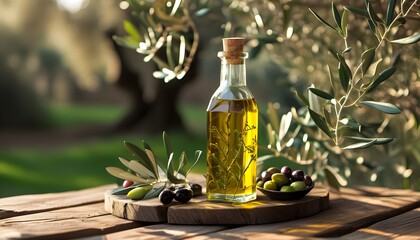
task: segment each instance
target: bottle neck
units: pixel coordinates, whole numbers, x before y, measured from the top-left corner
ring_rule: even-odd
[[[246,86],[246,72],[245,59],[241,59],[240,63],[232,63],[227,59],[223,57],[221,57],[221,68],[220,85],[231,86]]]

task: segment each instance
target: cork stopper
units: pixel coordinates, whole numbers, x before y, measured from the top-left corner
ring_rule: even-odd
[[[244,38],[235,37],[231,38],[222,38],[223,44],[224,57],[226,58],[227,63],[232,64],[242,64],[243,60],[242,56],[243,54]]]

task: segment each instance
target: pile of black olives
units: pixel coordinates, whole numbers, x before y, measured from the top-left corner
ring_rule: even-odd
[[[162,204],[168,204],[175,200],[181,203],[186,203],[190,201],[192,197],[198,196],[202,194],[202,186],[198,184],[193,183],[186,186],[182,186],[180,187],[176,186],[172,186],[168,189],[164,189],[159,195],[159,199]]]
[[[284,165],[281,169],[276,167],[271,167],[261,173],[261,176],[257,180],[257,186],[264,189],[276,191],[286,192],[290,192],[302,190],[307,187],[312,186],[313,182],[310,176],[304,174],[303,170],[297,170],[293,171],[290,167]]]

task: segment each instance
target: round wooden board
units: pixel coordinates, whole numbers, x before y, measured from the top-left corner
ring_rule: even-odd
[[[278,222],[310,216],[327,209],[329,204],[329,194],[326,189],[315,187],[311,192],[302,199],[289,201],[284,201],[272,200],[258,192],[258,196],[257,200],[247,203],[239,204],[212,202],[207,201],[205,196],[196,197],[186,204],[181,204],[176,202],[166,205],[162,205],[157,198],[147,200],[135,201],[127,199],[125,195],[110,195],[109,191],[105,192],[105,210],[115,216],[131,220],[150,222],[167,222],[173,224],[215,224],[219,225],[234,224],[264,224]]]

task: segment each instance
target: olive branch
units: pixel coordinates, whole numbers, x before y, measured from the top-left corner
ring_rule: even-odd
[[[184,184],[188,183],[187,176],[200,159],[202,152],[200,149],[195,152],[194,162],[189,165],[185,151],[182,151],[179,157],[178,165],[176,167],[174,153],[171,142],[166,132],[163,132],[163,142],[166,152],[167,157],[166,162],[156,158],[152,149],[147,143],[143,141],[144,150],[141,148],[129,142],[123,142],[127,150],[137,159],[128,161],[120,156],[119,161],[129,169],[125,170],[117,167],[106,167],[107,172],[115,177],[125,180],[131,180],[134,184],[126,188],[117,188],[112,190],[111,194],[118,195],[126,194],[131,190],[138,187],[149,185],[153,186],[152,190],[148,192],[143,199],[147,199],[157,197],[161,191],[162,191],[171,184]]]

